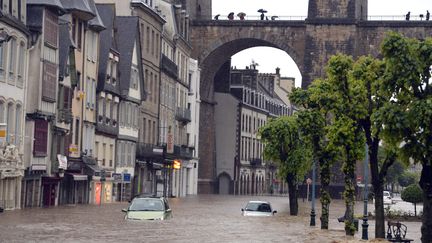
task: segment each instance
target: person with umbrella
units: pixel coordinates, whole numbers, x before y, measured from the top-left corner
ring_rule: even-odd
[[[264,15],[265,17],[264,13],[268,12],[267,11],[263,9],[259,9],[257,12],[261,13],[260,18],[262,20],[264,20]]]
[[[228,15],[228,19],[231,20],[235,19],[234,18],[234,12],[230,12]]]
[[[241,19],[239,20],[244,20],[246,15],[244,12],[241,12],[236,15]]]

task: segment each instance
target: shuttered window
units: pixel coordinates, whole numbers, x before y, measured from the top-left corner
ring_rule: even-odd
[[[43,64],[43,72],[42,93],[42,97],[44,101],[53,102],[55,102],[56,98],[56,74],[57,68],[56,64],[50,62],[45,60]]]
[[[58,34],[58,16],[50,11],[46,11],[45,14],[45,19],[44,23],[45,25],[45,29],[44,33],[45,41],[49,44],[54,47],[57,47],[57,42],[58,42],[57,38]]]
[[[36,121],[35,119],[34,141],[34,148],[33,150],[34,156],[47,156],[47,148],[48,128],[48,121],[44,120],[37,119]]]

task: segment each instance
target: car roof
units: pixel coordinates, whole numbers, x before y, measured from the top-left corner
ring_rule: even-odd
[[[269,202],[267,201],[250,201],[247,203],[268,203],[269,205]]]
[[[137,198],[151,198],[160,199],[164,199],[164,197],[154,195],[150,194],[137,194],[139,195],[135,195],[134,198],[134,199]]]

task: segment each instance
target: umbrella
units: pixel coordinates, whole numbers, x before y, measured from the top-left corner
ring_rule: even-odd
[[[246,15],[244,12],[239,12],[237,15],[239,18],[243,20]]]
[[[257,10],[257,12],[263,13],[267,13],[267,10],[262,9],[258,9],[260,10]]]
[[[271,16],[271,20],[276,20],[274,19],[279,18],[279,16]]]

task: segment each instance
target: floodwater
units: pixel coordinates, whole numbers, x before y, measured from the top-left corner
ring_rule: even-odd
[[[361,226],[355,237],[348,237],[344,236],[343,223],[337,223],[337,217],[343,215],[345,205],[340,200],[332,202],[330,220],[330,230],[320,230],[319,225],[320,206],[317,200],[317,208],[316,227],[309,227],[310,203],[299,200],[300,208],[299,216],[289,216],[288,197],[199,195],[183,198],[169,198],[170,205],[173,211],[173,218],[165,221],[125,221],[121,209],[127,207],[127,203],[113,203],[100,206],[91,205],[64,206],[49,208],[37,208],[11,211],[0,213],[0,242],[121,242],[125,241],[132,242],[301,242],[320,243],[329,242],[333,243],[342,242],[365,242],[359,240],[361,236]],[[270,201],[273,207],[278,213],[273,217],[241,217],[241,210],[248,200],[265,200]],[[420,242],[420,222],[407,222],[408,228],[407,238],[415,239],[415,242]],[[369,220],[369,237],[374,238],[374,222]],[[361,214],[363,207],[362,202],[357,202],[356,209],[356,214]]]

